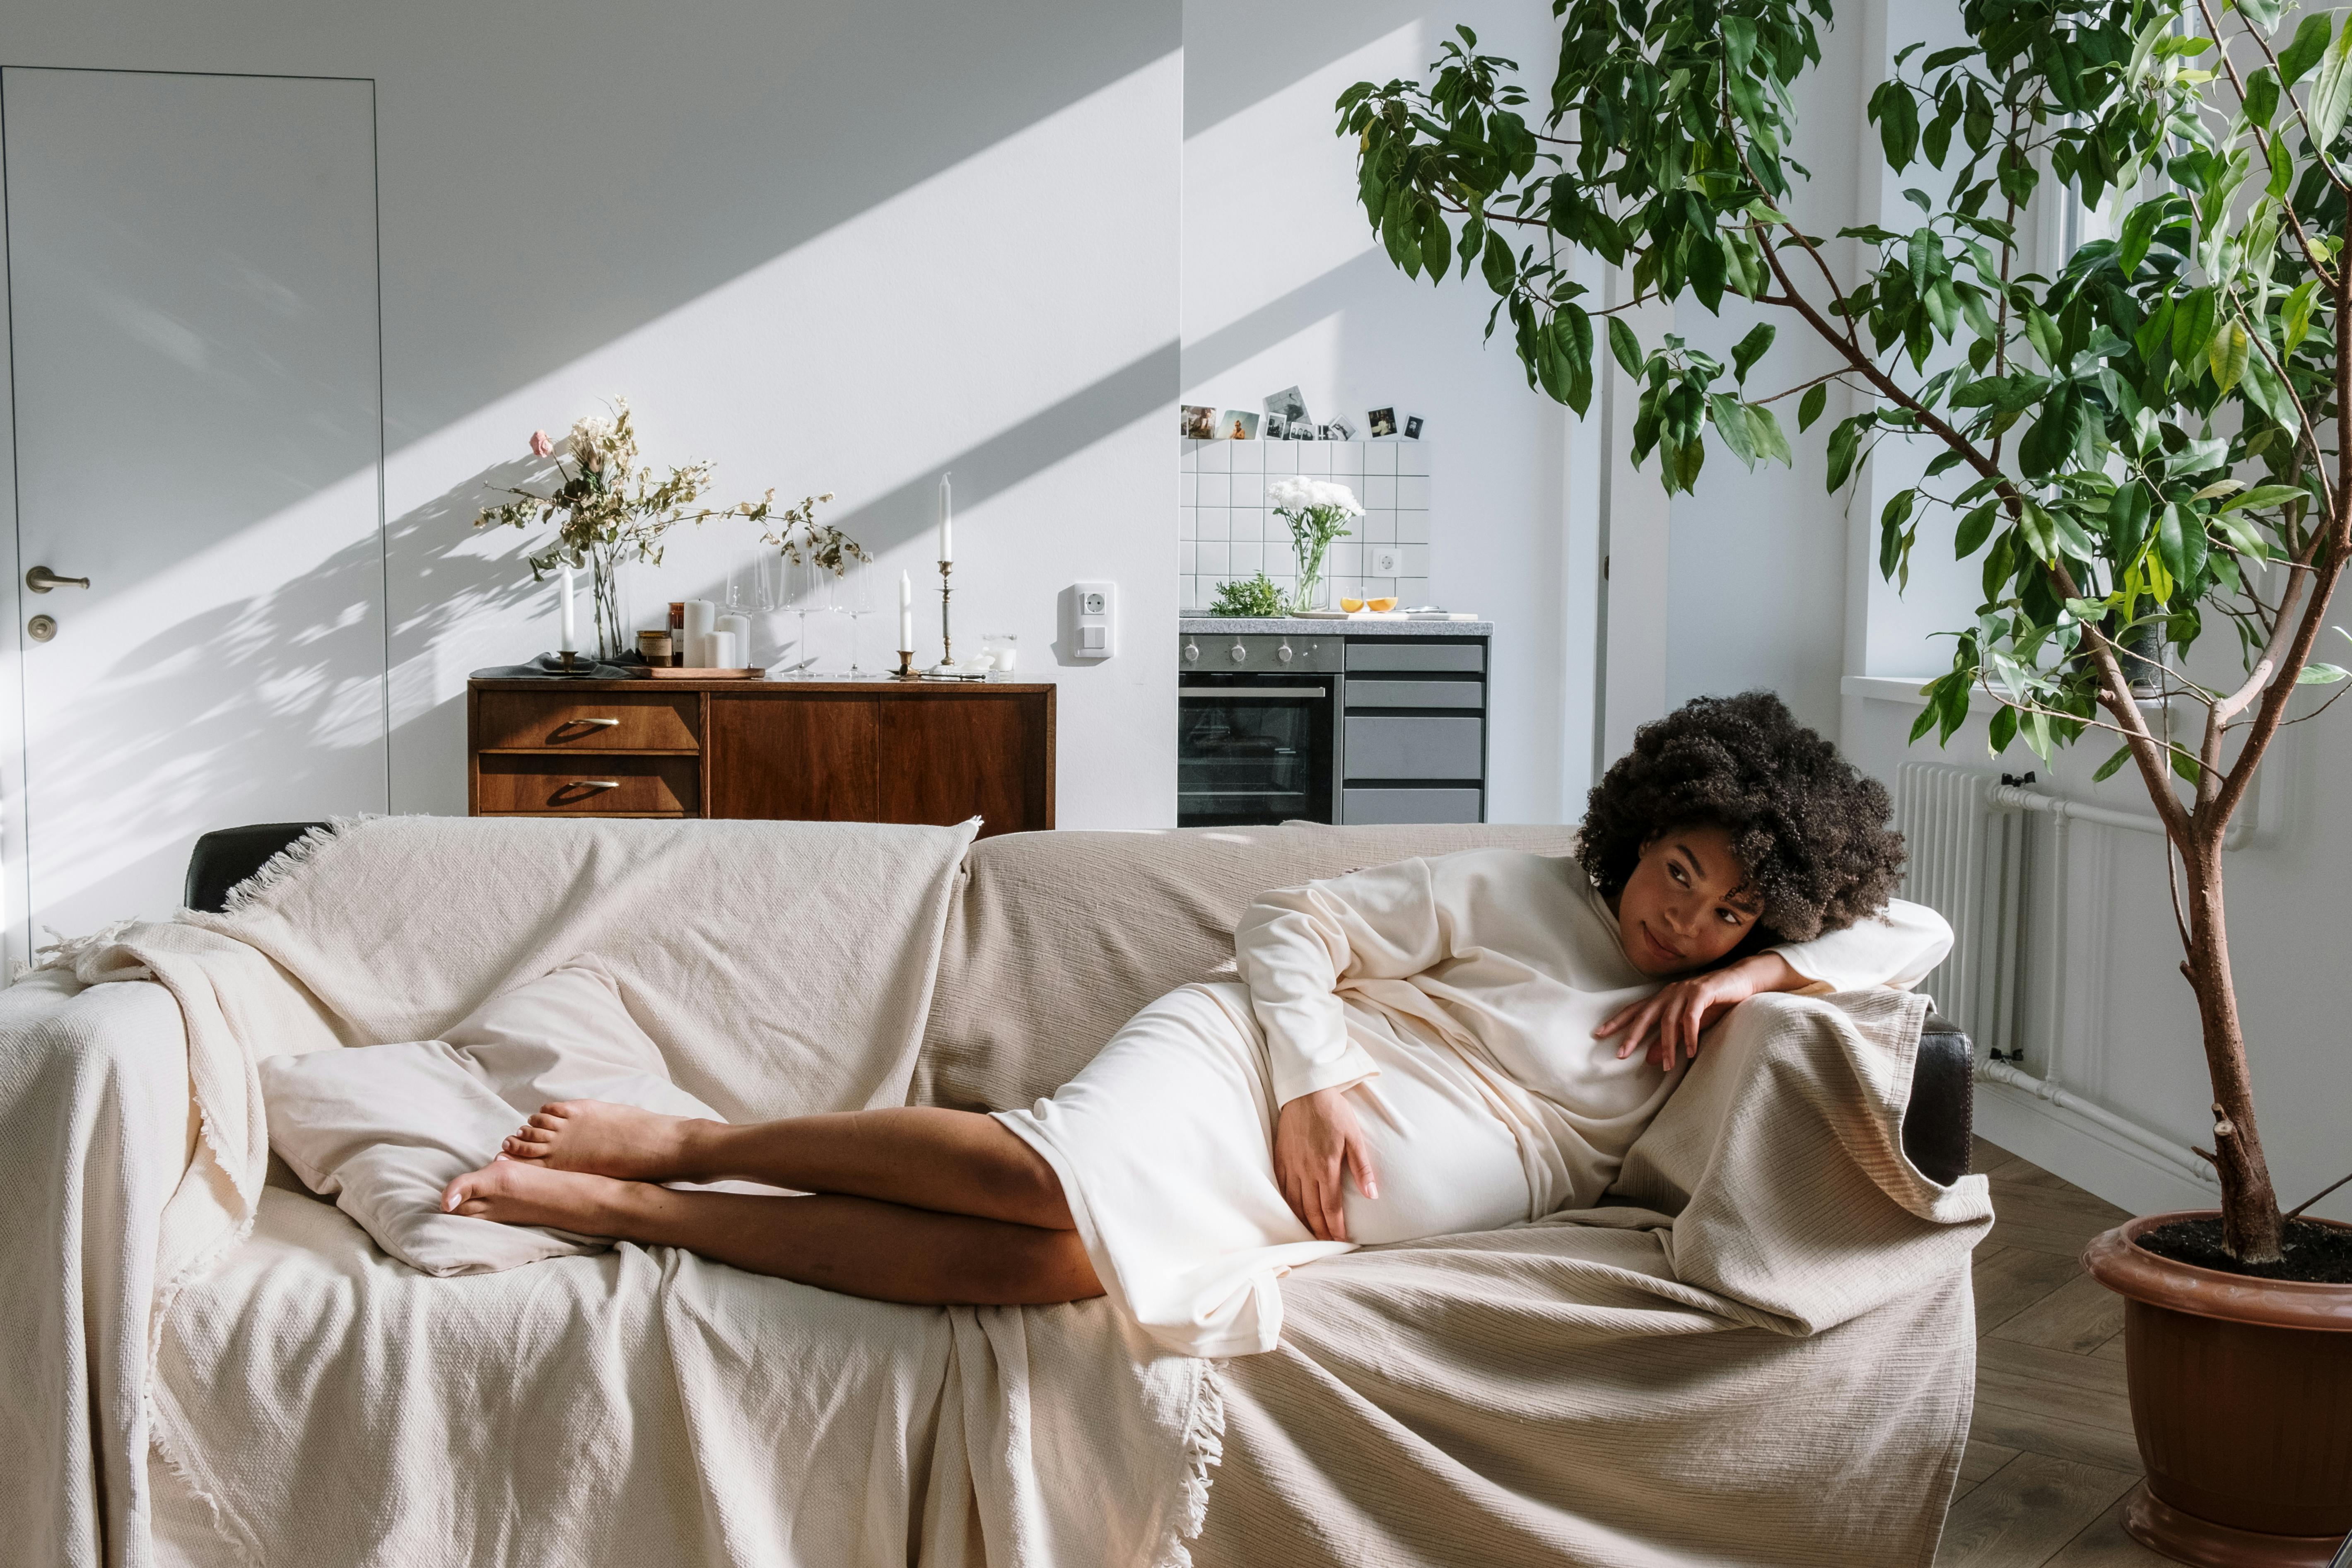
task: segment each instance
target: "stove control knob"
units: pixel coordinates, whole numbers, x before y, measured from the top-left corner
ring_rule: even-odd
[[[1280,661],[1286,664],[1294,659],[1294,651],[1286,641],[1277,649],[1277,656]]]
[[[1239,664],[1246,661],[1248,655],[1247,647],[1237,640],[1229,652],[1233,663]]]
[[[1188,664],[1196,663],[1201,654],[1197,643],[1188,641],[1182,650],[1182,658]]]

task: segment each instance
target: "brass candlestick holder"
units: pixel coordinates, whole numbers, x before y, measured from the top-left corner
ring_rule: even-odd
[[[921,679],[921,675],[913,667],[914,653],[909,649],[898,650],[898,667],[891,678],[896,679],[911,680]]]

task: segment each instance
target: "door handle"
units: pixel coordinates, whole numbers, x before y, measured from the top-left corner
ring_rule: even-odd
[[[54,574],[47,565],[35,565],[26,574],[26,583],[32,592],[45,594],[59,586],[73,586],[88,590],[90,586],[90,580],[86,577],[66,577]]]

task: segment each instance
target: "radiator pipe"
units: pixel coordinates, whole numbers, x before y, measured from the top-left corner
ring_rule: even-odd
[[[2074,1093],[2006,1062],[1987,1062],[1978,1068],[1979,1079],[2004,1084],[2048,1101],[2096,1124],[2129,1142],[2168,1169],[2205,1186],[2218,1188],[2218,1180],[2210,1163],[2186,1147],[2141,1127]]]

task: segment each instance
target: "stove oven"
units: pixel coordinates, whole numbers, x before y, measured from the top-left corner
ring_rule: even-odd
[[[1296,819],[1331,824],[1339,820],[1339,739],[1344,645],[1338,637],[1202,633],[1180,635],[1179,826],[1265,826]]]

